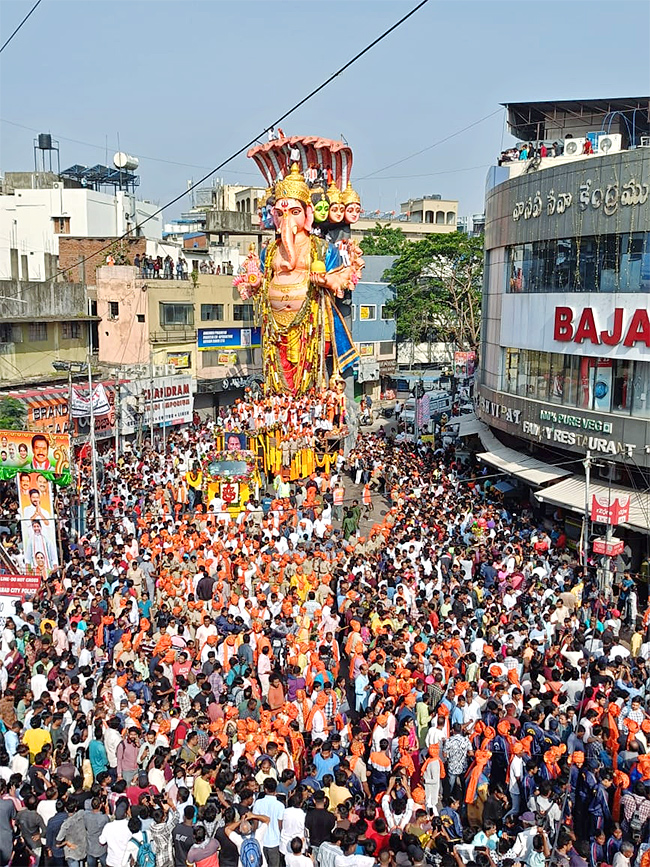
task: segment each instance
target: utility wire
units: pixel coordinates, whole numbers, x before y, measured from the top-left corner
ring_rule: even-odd
[[[501,113],[502,109],[500,108],[475,121],[461,129],[430,145],[401,159],[374,171],[362,177],[355,179],[358,181],[365,180],[388,169],[401,164],[444,143],[474,127],[497,114]]]
[[[17,34],[23,26],[31,16],[43,0],[38,0],[31,9],[0,48],[0,55]]]
[[[219,171],[226,165],[251,147],[267,134],[269,130],[277,126],[316,95],[323,90],[333,81],[420,10],[430,0],[422,0],[417,5],[395,23],[382,33],[298,102],[285,112],[217,166],[175,197],[159,208],[135,226],[135,231],[173,205],[195,189],[203,184],[213,175]],[[57,276],[61,276],[71,270],[78,267],[113,246],[116,241],[112,241],[70,267],[59,272]],[[134,236],[130,230],[115,240],[119,241]]]
[[[211,167],[204,165],[191,164],[142,154],[137,150],[135,151],[140,159],[154,161],[166,164],[189,168],[199,169],[203,171],[207,170]],[[106,144],[101,145],[71,138],[54,133],[51,134],[58,140],[72,143],[106,152]],[[0,118],[0,123],[6,124],[35,133],[41,132],[41,130],[4,118]],[[232,170],[232,174],[243,175],[257,176],[256,173],[236,170]],[[113,145],[114,149],[118,149]]]

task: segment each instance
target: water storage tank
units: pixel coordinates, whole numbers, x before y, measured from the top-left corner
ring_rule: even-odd
[[[52,138],[51,134],[44,133],[38,135],[38,148],[41,150],[52,150]]]
[[[113,161],[116,168],[121,170],[130,171],[134,171],[138,168],[139,164],[138,158],[123,152],[118,152],[114,154]]]

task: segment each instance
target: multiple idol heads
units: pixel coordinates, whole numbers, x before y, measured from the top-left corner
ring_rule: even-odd
[[[361,214],[361,203],[359,195],[352,187],[350,182],[342,191],[333,180],[325,191],[324,187],[315,185],[309,189],[310,203],[313,209],[313,220],[318,230],[317,234],[325,233],[327,229],[326,223],[336,227],[355,224],[359,219]],[[281,186],[284,181],[280,181],[275,190],[269,187],[266,192],[266,200],[260,209],[260,220],[264,228],[274,228],[275,222],[273,216],[278,192],[277,187]],[[298,173],[298,167],[294,164],[288,178]]]
[[[333,180],[325,193],[322,189],[312,193],[312,201],[314,205],[315,221],[319,223],[328,222],[335,224],[352,224],[357,222],[361,213],[361,206],[359,194],[352,188],[350,182],[342,192]]]

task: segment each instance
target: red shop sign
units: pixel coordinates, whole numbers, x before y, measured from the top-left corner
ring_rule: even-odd
[[[611,500],[607,494],[599,495],[592,495],[591,512],[591,521],[598,523],[607,524],[615,526],[621,523],[625,523],[629,521],[630,498],[628,495],[621,495]]]

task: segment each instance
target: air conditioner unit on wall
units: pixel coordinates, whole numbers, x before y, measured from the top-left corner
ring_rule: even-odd
[[[585,137],[580,137],[576,138],[564,138],[564,156],[568,156],[573,157],[582,155],[585,142]]]
[[[599,133],[597,140],[597,152],[600,154],[615,153],[621,151],[622,147],[622,135],[619,133]]]

